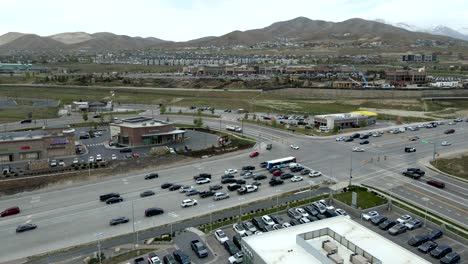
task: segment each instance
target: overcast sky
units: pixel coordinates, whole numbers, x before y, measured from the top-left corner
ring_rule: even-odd
[[[265,27],[275,22],[292,19],[299,16],[336,22],[356,17],[373,20],[382,19],[391,22],[405,22],[422,27],[435,26],[441,24],[457,29],[464,28],[468,31],[468,0],[304,0],[113,0],[36,0],[8,1],[1,1],[0,35],[9,32],[33,33],[44,36],[65,32],[83,31],[88,33],[107,32],[132,36],[155,37],[167,40],[183,41],[206,36],[219,36],[234,30],[244,30]]]

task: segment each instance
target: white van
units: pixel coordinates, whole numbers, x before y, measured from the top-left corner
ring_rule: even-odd
[[[299,166],[299,164],[297,163],[290,163],[289,166],[290,169],[292,169]]]

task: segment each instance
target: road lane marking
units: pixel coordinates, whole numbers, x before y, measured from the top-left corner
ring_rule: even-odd
[[[409,190],[419,194],[424,197],[431,199],[450,207],[465,214],[468,212],[468,211],[461,208],[455,206],[449,203],[436,198],[431,196],[429,196],[422,192],[412,188],[408,187],[404,185],[400,186]],[[442,208],[441,206],[438,207]]]

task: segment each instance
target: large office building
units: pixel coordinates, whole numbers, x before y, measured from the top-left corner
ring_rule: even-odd
[[[399,264],[408,263],[415,264],[430,263],[422,258],[352,220],[342,216],[335,217],[260,234],[242,238],[241,245],[244,257],[244,264],[304,263],[313,264],[352,263]]]
[[[114,122],[110,124],[111,138],[112,142],[117,145],[131,147],[155,145],[160,145],[172,142],[179,142],[184,140],[185,130],[180,130],[175,127],[173,123],[153,119],[146,117],[133,117]]]
[[[74,139],[75,131],[67,126],[49,126],[44,128],[40,131],[2,133],[0,136],[0,162],[5,163],[32,160],[37,160],[76,155],[75,141]]]

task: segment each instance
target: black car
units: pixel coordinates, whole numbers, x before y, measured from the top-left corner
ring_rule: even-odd
[[[284,183],[284,181],[280,179],[273,179],[269,181],[269,184],[272,186],[280,185]]]
[[[212,191],[219,190],[223,188],[223,186],[221,185],[211,185],[213,186],[209,186],[209,189]]]
[[[315,216],[319,214],[319,213],[314,207],[310,205],[305,205],[307,206],[303,206],[303,209],[310,215],[315,217]]]
[[[163,263],[166,264],[177,264],[177,262],[173,256],[169,254],[167,256],[166,254],[163,258]]]
[[[299,220],[295,219],[291,219],[290,224],[290,225],[294,226],[302,224],[301,223]]]
[[[408,240],[408,245],[415,247],[417,247],[423,244],[428,241],[429,241],[429,239],[428,235],[417,235]]]
[[[227,187],[228,190],[230,191],[234,191],[241,188],[241,185],[236,183],[231,183],[233,184],[229,184]]]
[[[240,251],[238,247],[235,245],[233,241],[229,240],[228,240],[223,243],[224,247],[228,252],[231,256],[235,254]]]
[[[232,178],[225,178],[221,180],[222,185],[223,184],[227,184],[236,183],[237,181],[236,179]]]
[[[443,232],[441,230],[436,229],[432,230],[432,231],[428,233],[429,239],[430,240],[432,241],[437,239],[443,236]]]
[[[196,175],[193,177],[195,181],[196,180],[199,178],[207,178],[211,179],[212,177],[212,175],[207,173],[201,173],[198,175]]]
[[[242,170],[255,170],[255,166],[249,165],[245,166],[244,167],[243,165]]]
[[[183,186],[179,184],[173,184],[173,185],[169,187],[169,191],[174,191],[178,190]]]
[[[290,169],[290,171],[294,173],[294,172],[298,172],[303,170],[304,168],[300,166],[297,166]]]
[[[90,137],[90,135],[88,134],[83,134],[85,135],[81,135],[80,134],[79,139],[89,139]]]
[[[324,213],[324,215],[328,218],[338,216],[338,214],[334,211],[336,210],[331,209],[327,209]]]
[[[453,129],[449,129],[445,131],[444,130],[444,134],[450,134],[455,133],[455,130]]]
[[[32,120],[30,119],[24,119],[26,120],[22,120],[21,119],[20,124],[31,123],[32,123]]]
[[[358,133],[354,133],[356,134],[354,134],[349,137],[354,139],[355,138],[360,138],[360,134]]]
[[[237,179],[235,182],[235,183],[240,184],[246,184],[246,180],[242,179]]]
[[[110,198],[116,197],[120,197],[120,194],[118,193],[110,193],[102,195],[99,197],[101,202],[102,200],[103,202],[108,200]]]
[[[116,217],[118,218],[114,218],[110,220],[109,224],[112,226],[120,224],[127,223],[129,222],[129,218],[125,217]]]
[[[365,141],[362,141],[358,144],[363,145],[371,143],[367,140],[363,140]]]
[[[235,178],[235,176],[231,174],[224,174],[226,175],[222,175],[221,178],[222,179],[230,179]]]
[[[128,148],[123,148],[125,149],[121,149],[120,152],[123,153],[131,153],[132,151],[132,149]]]
[[[360,137],[360,139],[368,139],[369,137],[370,136],[366,134],[362,134]]]
[[[191,262],[191,260],[189,256],[181,250],[175,250],[173,253],[173,255],[176,261],[181,264],[190,264]]]
[[[418,247],[418,250],[421,252],[426,254],[434,249],[438,246],[438,244],[432,241],[427,241]]]
[[[27,224],[23,224],[19,225],[16,229],[16,232],[19,233],[27,231],[36,229],[37,227],[37,225],[30,223],[25,223]]]
[[[307,175],[312,171],[309,169],[303,169],[300,174],[303,175]]]
[[[446,255],[440,260],[440,263],[445,264],[459,263],[461,258],[459,254],[455,252],[451,252]]]
[[[452,248],[446,245],[440,245],[433,249],[434,250],[430,251],[430,255],[435,258],[438,259],[442,258],[443,257],[449,253],[452,252]]]
[[[155,195],[155,192],[150,190],[147,190],[145,191],[141,193],[140,192],[140,197],[146,197]]]
[[[253,219],[252,217],[252,222],[258,229],[263,231],[265,228],[265,224],[261,217],[254,217]]]
[[[265,161],[263,162],[261,162],[260,165],[261,168],[265,168],[267,166],[267,162]]]
[[[270,218],[277,224],[281,225],[286,222],[281,216],[277,215],[271,215]]]
[[[414,172],[410,171],[406,171],[402,172],[402,175],[410,178],[417,179],[421,178],[421,175],[418,174]]]
[[[328,218],[323,214],[319,214],[315,217],[318,218],[320,220],[321,220]]]
[[[215,192],[211,190],[207,190],[209,191],[205,191],[199,192],[199,196],[202,198],[204,198],[214,196]]]
[[[259,180],[263,180],[268,178],[267,177],[266,175],[255,175],[253,179],[257,181]]]
[[[371,218],[371,220],[372,224],[377,226],[378,225],[379,225],[387,220],[388,218],[382,215],[378,215],[378,216]]]
[[[160,208],[155,207],[153,208],[149,208],[145,210],[145,216],[147,217],[163,214],[164,212],[164,210]]]
[[[234,235],[232,240],[235,245],[239,248],[241,248],[241,244],[242,236],[239,234],[235,234],[237,235]]]
[[[414,173],[422,176],[425,175],[425,171],[424,171],[419,168],[407,168],[407,171],[412,172]]]
[[[286,174],[282,174],[280,177],[280,179],[284,180],[285,179],[289,179],[293,177],[294,177],[294,175],[289,173],[284,173]]]
[[[318,221],[320,219],[316,217],[311,215],[308,215],[306,218],[310,220],[311,222],[316,221]]]
[[[351,142],[355,140],[351,137],[348,137],[344,139],[344,142]]]
[[[106,200],[106,204],[111,204],[118,203],[123,201],[123,198],[119,197],[111,197],[113,198],[108,198],[110,199]]]
[[[379,225],[379,228],[383,230],[387,230],[391,228],[392,227],[397,224],[397,222],[392,220],[387,220],[385,221]]]
[[[146,180],[158,178],[159,177],[158,173],[151,173],[146,175],[145,175],[144,179]]]
[[[170,183],[165,183],[161,185],[162,190],[163,189],[168,189],[169,188],[174,184]]]

